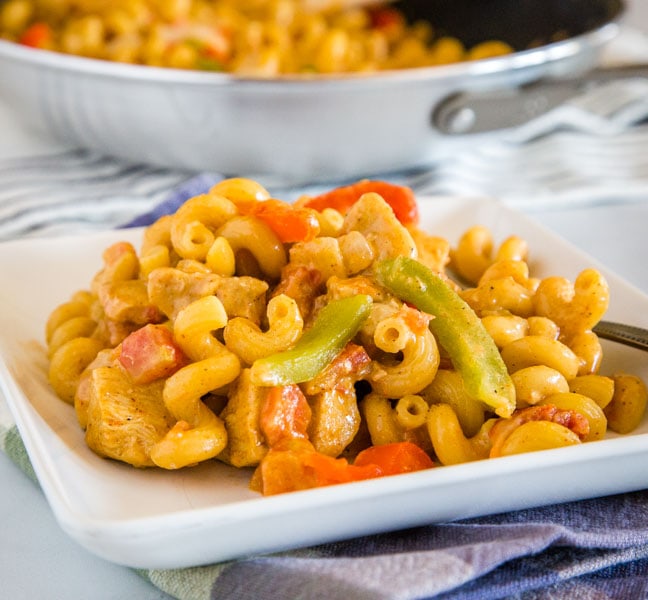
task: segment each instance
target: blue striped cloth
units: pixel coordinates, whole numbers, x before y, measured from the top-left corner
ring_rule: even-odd
[[[604,85],[520,127],[489,136],[489,141],[457,138],[444,140],[445,152],[429,165],[406,172],[373,174],[380,178],[410,186],[420,195],[492,196],[513,207],[529,212],[555,206],[579,207],[610,202],[643,202],[648,196],[648,159],[645,151],[648,143],[648,79]],[[227,174],[190,172],[128,163],[87,150],[72,149],[64,153],[0,160],[0,241],[20,237],[99,230],[141,221],[181,185],[201,190]],[[304,193],[316,193],[344,181],[295,188],[259,179],[275,197],[291,201]]]
[[[297,550],[190,569],[139,571],[155,586],[175,598],[186,600],[283,600],[287,598],[341,600],[408,600],[434,598],[449,600],[485,600],[507,598],[523,600],[618,599],[648,598],[648,490],[615,496],[387,533]],[[537,122],[496,140],[449,156],[428,168],[380,177],[411,186],[420,193],[491,195],[530,211],[554,203],[581,205],[605,201],[645,201],[648,197],[648,127],[638,124],[646,115],[635,109],[631,120],[617,101],[620,96],[609,89],[577,107],[588,117],[580,120],[580,128],[567,127],[559,111],[552,122]],[[222,174],[175,171],[125,163],[81,149],[63,153],[0,161],[0,240],[147,224],[163,213],[172,212],[184,200],[207,189],[221,178]],[[33,478],[30,462],[12,419],[0,401],[0,448]],[[305,189],[270,187],[276,197],[290,199],[322,188],[314,185]],[[608,123],[599,132],[594,123]]]

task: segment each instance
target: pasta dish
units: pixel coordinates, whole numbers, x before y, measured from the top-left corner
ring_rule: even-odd
[[[527,242],[515,234],[497,242],[490,231],[476,223],[454,242],[419,227],[417,202],[410,188],[368,179],[290,204],[272,197],[262,185],[249,179],[233,178],[221,182],[146,228],[139,248],[122,241],[104,250],[103,263],[86,289],[71,293],[70,299],[53,310],[46,326],[50,383],[60,399],[72,405],[88,445],[96,454],[141,468],[182,469],[213,459],[251,471],[251,489],[269,495],[602,440],[608,430],[623,434],[633,431],[644,418],[648,394],[643,380],[629,372],[602,373],[603,346],[592,330],[605,313],[611,292],[599,271],[586,268],[572,281],[558,275],[538,279],[530,272]]]

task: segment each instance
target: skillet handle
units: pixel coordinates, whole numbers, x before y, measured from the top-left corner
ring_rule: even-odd
[[[457,135],[490,132],[520,126],[596,86],[613,81],[628,79],[648,79],[648,65],[637,66],[597,69],[575,78],[567,79],[543,79],[517,88],[480,92],[461,92],[447,97],[435,106],[432,116],[432,124],[440,132],[447,135]]]

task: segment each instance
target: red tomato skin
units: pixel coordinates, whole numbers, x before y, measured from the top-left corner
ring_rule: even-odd
[[[186,357],[175,341],[171,332],[163,325],[148,324],[132,333],[123,340],[118,360],[123,367],[130,375],[136,384],[145,384],[171,375],[188,362]]]
[[[370,15],[372,28],[382,30],[380,29],[385,29],[404,26],[405,20],[402,14],[393,8],[383,7],[379,7],[370,11]]]
[[[291,204],[274,199],[257,202],[250,210],[250,214],[264,221],[275,233],[282,243],[291,243],[303,241],[310,241],[316,237],[320,229],[319,222],[315,213],[312,209],[297,207]]]
[[[311,416],[311,409],[305,396],[296,384],[271,387],[263,404],[260,417],[261,429],[269,446],[273,447],[285,441],[298,439],[307,440],[307,429]]]
[[[404,225],[416,224],[419,220],[419,213],[415,195],[411,188],[378,180],[363,180],[351,185],[339,187],[314,197],[308,198],[300,202],[301,206],[312,208],[320,212],[326,208],[332,208],[344,214],[355,204],[363,194],[371,192],[378,193],[391,207],[398,220]]]
[[[49,26],[46,23],[38,22],[33,24],[25,30],[18,40],[20,44],[34,48],[45,48],[50,40],[52,32]]]
[[[359,453],[353,464],[357,466],[376,465],[380,468],[384,475],[392,475],[416,471],[434,467],[434,463],[424,450],[415,444],[405,441],[369,447]]]

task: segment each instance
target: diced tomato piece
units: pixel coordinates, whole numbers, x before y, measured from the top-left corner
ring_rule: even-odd
[[[371,192],[377,193],[390,205],[399,221],[404,225],[417,223],[419,219],[418,207],[414,193],[411,188],[383,181],[363,180],[351,185],[339,187],[319,195],[299,201],[298,205],[303,207],[312,208],[320,212],[327,208],[332,208],[344,214],[358,201],[363,194]]]
[[[48,24],[39,22],[33,24],[25,30],[18,40],[20,44],[35,48],[45,48],[51,40],[52,32]]]
[[[261,408],[260,422],[261,429],[269,446],[272,447],[285,440],[302,439],[307,440],[307,429],[311,416],[311,410],[306,398],[299,387],[295,384],[291,385],[271,387]]]
[[[375,465],[382,471],[384,475],[391,475],[427,469],[435,466],[433,461],[420,447],[413,443],[409,442],[395,442],[395,443],[373,446],[365,449],[358,454],[354,462],[354,466],[363,467],[369,465]]]
[[[428,329],[431,316],[426,314],[411,306],[406,305],[401,309],[400,314],[411,330],[413,332],[417,335],[421,335]]]
[[[206,40],[206,44],[205,51],[208,56],[222,63],[228,60],[231,54],[231,34],[228,34],[225,29],[215,26],[210,29],[210,34]]]
[[[312,444],[305,440],[299,440],[306,446],[305,450],[297,448],[271,448],[261,461],[254,473],[250,483],[250,488],[265,495],[271,495],[307,489],[314,486],[313,481],[307,481],[302,459],[304,451],[313,452]]]
[[[350,465],[346,459],[327,456],[316,452],[308,440],[286,440],[270,450],[262,460],[253,477],[251,486],[265,495],[271,495],[379,477],[383,472],[375,465],[360,466]]]
[[[316,452],[305,455],[303,461],[307,471],[311,471],[316,487],[344,483],[378,477],[384,474],[379,466],[375,464],[367,464],[363,465],[349,464],[347,460],[343,458],[335,458]]]
[[[401,27],[405,25],[405,19],[402,13],[393,8],[383,7],[379,7],[370,11],[371,24],[373,29],[385,29],[395,27]]]
[[[148,324],[132,333],[123,340],[119,357],[119,362],[130,375],[136,384],[145,384],[171,375],[188,362],[187,358],[175,341],[169,329],[162,325]]]
[[[418,446],[410,442],[400,442],[367,448],[359,454],[353,464],[342,458],[336,458],[317,452],[306,437],[296,437],[280,436],[262,460],[253,477],[251,487],[265,495],[270,495],[325,486],[334,485],[427,469],[435,466],[431,458]]]
[[[262,220],[273,230],[282,243],[290,243],[304,241],[309,241],[315,238],[319,232],[320,226],[316,215],[312,209],[300,207],[277,199],[269,199],[264,201],[254,202],[236,202],[240,213],[253,216]]]

